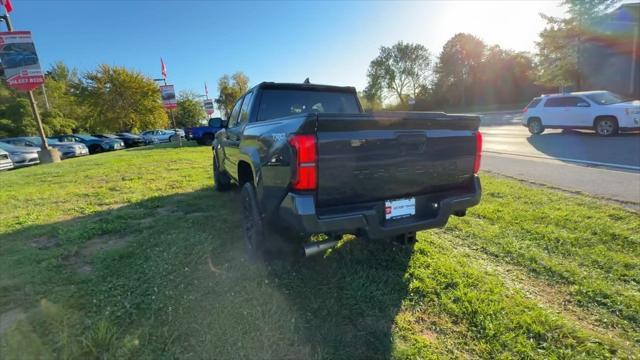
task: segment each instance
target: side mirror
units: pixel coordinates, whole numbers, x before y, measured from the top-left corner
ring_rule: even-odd
[[[228,120],[221,120],[221,127],[223,128],[227,128],[228,126]]]
[[[584,102],[579,102],[581,103],[577,103],[577,107],[590,107],[590,105],[588,103]]]

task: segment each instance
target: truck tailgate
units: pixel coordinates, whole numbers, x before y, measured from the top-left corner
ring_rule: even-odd
[[[442,191],[468,187],[472,180],[475,152],[475,137],[480,121],[478,117],[465,115],[448,115],[441,113],[393,112],[368,114],[318,114],[316,127],[318,143],[318,207],[326,207],[402,198]]]

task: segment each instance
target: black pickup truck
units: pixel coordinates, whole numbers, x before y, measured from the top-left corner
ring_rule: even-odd
[[[480,164],[482,138],[478,128],[480,119],[475,116],[422,112],[363,113],[355,88],[307,84],[293,84],[264,82],[251,89],[239,99],[213,142],[213,176],[217,191],[226,191],[236,182],[241,189],[243,227],[249,255],[255,259],[267,259],[297,252],[309,255],[333,247],[341,234],[353,234],[367,238],[415,237],[415,231],[445,226],[450,215],[465,216],[466,209],[479,203],[481,194],[480,182],[477,174]],[[309,241],[312,234],[326,234],[326,241]]]

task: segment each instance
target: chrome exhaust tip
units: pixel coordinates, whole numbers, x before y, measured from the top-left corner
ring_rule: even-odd
[[[337,245],[338,241],[331,240],[329,241],[322,241],[310,243],[304,245],[304,253],[305,257],[312,256],[325,251]]]

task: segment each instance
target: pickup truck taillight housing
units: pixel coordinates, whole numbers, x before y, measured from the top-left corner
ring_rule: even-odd
[[[473,173],[476,174],[479,172],[481,163],[482,149],[482,144],[483,140],[482,135],[480,131],[476,131],[476,149],[474,163]]]
[[[315,135],[295,135],[290,138],[289,142],[294,151],[295,159],[295,166],[291,181],[291,184],[294,190],[307,191],[316,190],[317,186],[317,144]]]

